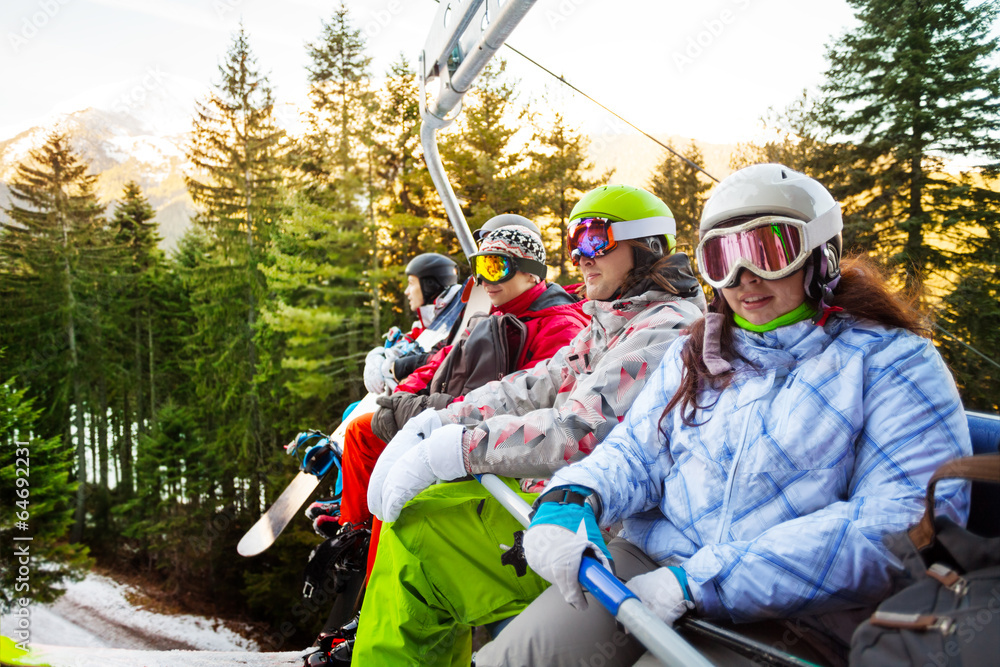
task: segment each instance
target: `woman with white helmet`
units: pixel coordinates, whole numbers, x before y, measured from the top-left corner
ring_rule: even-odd
[[[523,545],[529,566],[554,584],[477,655],[476,665],[631,665],[643,655],[641,643],[617,630],[614,619],[580,589],[576,573],[585,550],[613,562],[618,575],[655,614],[670,624],[686,612],[737,625],[734,629],[820,664],[845,664],[851,631],[889,591],[899,564],[881,542],[883,537],[915,523],[922,516],[924,490],[933,471],[947,460],[972,453],[966,420],[953,379],[930,341],[918,335],[920,316],[892,293],[866,258],[841,258],[840,208],[821,183],[781,165],[765,164],[740,170],[718,185],[703,211],[698,252],[699,271],[716,292],[707,315],[667,349],[663,362],[622,422],[589,457],[557,472],[536,505]],[[957,481],[941,491],[936,511],[962,523],[967,516],[968,489]],[[747,660],[701,641],[697,646],[718,664],[751,664]],[[597,530],[624,521],[624,531],[606,546]]]

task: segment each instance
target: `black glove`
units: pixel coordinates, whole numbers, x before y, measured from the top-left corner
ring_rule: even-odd
[[[395,360],[391,367],[392,374],[397,383],[401,382],[407,378],[412,372],[426,364],[430,354],[422,353],[424,354],[412,354],[401,357]]]
[[[391,407],[382,406],[376,409],[372,417],[371,426],[372,432],[381,440],[386,443],[390,441],[398,431]],[[379,402],[385,397],[379,396],[376,400]]]

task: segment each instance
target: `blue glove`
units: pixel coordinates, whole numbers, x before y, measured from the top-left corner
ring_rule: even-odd
[[[331,468],[335,466],[339,470],[341,466],[340,456],[333,450],[328,439],[324,437],[316,444],[310,447],[304,454],[301,469],[320,478],[324,477]]]
[[[592,508],[584,499],[594,491],[582,486],[567,486],[546,492],[541,496],[523,541],[525,556],[530,568],[559,589],[567,603],[582,611],[588,607],[579,578],[579,570],[583,555],[588,552],[603,562],[606,567],[610,567],[611,556],[605,544]]]
[[[340,469],[340,458],[330,445],[328,437],[319,431],[312,430],[298,433],[294,440],[285,446],[286,453],[292,456],[302,455],[301,470],[321,478],[334,466]]]

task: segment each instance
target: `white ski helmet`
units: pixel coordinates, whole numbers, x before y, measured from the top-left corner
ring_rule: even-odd
[[[482,227],[473,232],[473,237],[478,243],[485,235],[502,227],[513,226],[520,226],[528,229],[537,235],[541,237],[541,232],[537,225],[527,218],[517,214],[509,213],[505,213],[494,216],[484,223]]]
[[[802,251],[809,255],[794,262],[794,270],[805,266],[805,286],[807,295],[820,302],[821,307],[832,298],[832,290],[839,280],[843,222],[839,205],[827,189],[814,179],[780,164],[759,164],[744,168],[730,175],[715,188],[704,207],[699,227],[701,242],[698,248],[699,271],[707,281],[703,251],[707,233],[727,223],[743,222],[762,217],[771,217],[778,223],[784,218],[795,222],[804,232]]]

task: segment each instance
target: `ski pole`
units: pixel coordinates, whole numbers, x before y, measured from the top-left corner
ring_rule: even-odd
[[[579,579],[589,592],[651,652],[668,666],[685,667],[712,667],[711,663],[682,638],[677,632],[647,609],[635,594],[631,591],[597,560],[585,555],[580,566]],[[503,505],[526,528],[529,524],[530,506],[494,474],[483,474],[475,476],[499,503]]]

